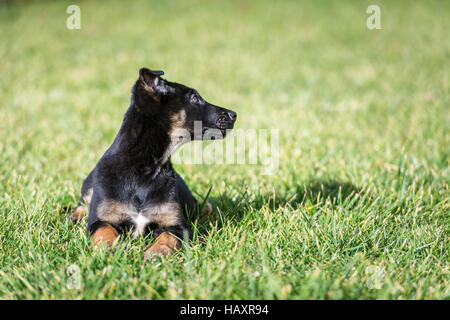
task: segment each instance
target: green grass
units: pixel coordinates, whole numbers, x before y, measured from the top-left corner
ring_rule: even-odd
[[[254,1],[156,2],[81,1],[82,30],[65,29],[67,1],[0,4],[0,299],[440,299],[449,299],[449,145],[450,3],[446,1]],[[92,250],[85,224],[72,225],[65,219],[62,207],[75,204],[84,178],[113,140],[129,102],[131,88],[141,66],[165,70],[167,78],[197,88],[207,100],[238,111],[237,128],[280,129],[280,168],[272,175],[261,175],[260,165],[176,165],[197,197],[203,199],[212,185],[210,199],[216,208],[212,217],[192,221],[196,239],[178,255],[150,263],[143,263],[144,240],[123,239],[114,254]],[[366,29],[367,5],[380,4],[382,31]],[[81,268],[81,289],[69,289],[67,269],[73,264]],[[373,269],[378,267],[383,273],[374,276]],[[371,287],[369,281],[375,281],[379,289]]]

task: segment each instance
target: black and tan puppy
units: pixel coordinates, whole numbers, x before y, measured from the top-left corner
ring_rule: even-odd
[[[181,247],[180,239],[192,235],[187,219],[187,211],[197,210],[197,203],[183,180],[172,167],[170,157],[182,144],[194,139],[211,139],[225,137],[227,131],[233,128],[237,113],[230,110],[213,105],[205,101],[196,90],[161,78],[163,72],[142,68],[139,73],[139,77],[132,90],[131,104],[125,114],[122,125],[114,141],[85,180],[82,186],[80,203],[72,216],[73,220],[77,220],[86,215],[84,207],[89,205],[88,228],[95,245],[106,243],[109,247],[118,239],[120,234],[130,231],[136,236],[151,234],[157,241],[147,250],[148,254],[168,255]]]

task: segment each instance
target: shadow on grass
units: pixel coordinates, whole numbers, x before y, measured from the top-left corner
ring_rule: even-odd
[[[218,197],[210,197],[209,200],[214,207],[214,211],[212,215],[208,217],[198,216],[198,226],[200,233],[207,231],[211,222],[217,222],[220,228],[224,221],[230,219],[234,222],[238,222],[243,219],[246,214],[249,210],[260,210],[264,208],[268,208],[273,211],[281,207],[289,206],[295,209],[305,205],[309,206],[327,202],[334,203],[342,201],[355,194],[363,194],[362,189],[348,182],[344,182],[336,180],[320,181],[322,180],[313,180],[295,186],[291,189],[296,191],[282,193],[276,192],[269,194],[250,194],[246,191],[232,198],[225,194]]]

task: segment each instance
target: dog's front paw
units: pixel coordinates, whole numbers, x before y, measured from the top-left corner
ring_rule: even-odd
[[[155,258],[157,256],[162,257],[172,255],[174,251],[174,249],[169,247],[166,245],[161,245],[156,247],[154,246],[153,246],[146,251],[144,255],[144,260],[147,260]]]
[[[208,200],[204,205],[201,211],[201,214],[205,216],[210,217],[213,211],[213,208],[210,202]]]
[[[81,206],[78,206],[75,211],[71,213],[69,218],[73,223],[77,223],[81,220],[87,215],[86,212],[85,208]]]
[[[159,256],[161,257],[171,255],[177,250],[181,248],[181,242],[176,237],[171,234],[167,232],[163,232],[156,240],[156,242],[145,252],[144,257],[145,260],[153,259],[154,257]]]

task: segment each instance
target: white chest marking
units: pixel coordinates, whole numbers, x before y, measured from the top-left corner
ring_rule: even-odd
[[[150,221],[149,218],[141,214],[138,214],[137,217],[133,217],[133,221],[135,224],[135,230],[133,234],[134,237],[136,237],[143,234],[145,229]]]

